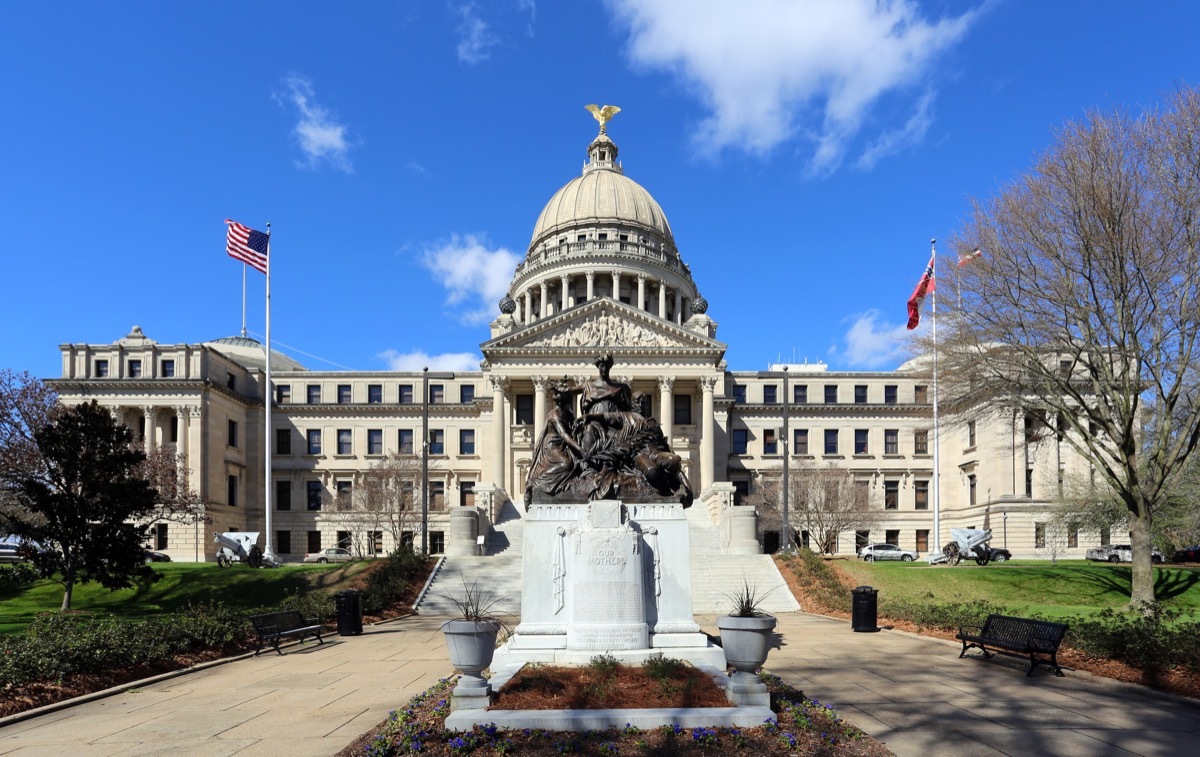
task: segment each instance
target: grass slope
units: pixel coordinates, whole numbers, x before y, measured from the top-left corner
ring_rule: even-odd
[[[233,607],[247,609],[277,604],[289,593],[319,589],[336,589],[352,582],[370,563],[357,562],[342,566],[318,565],[291,565],[276,569],[252,569],[241,564],[224,570],[214,563],[157,563],[152,566],[161,578],[152,584],[112,592],[94,583],[75,586],[72,605],[74,610],[110,613],[133,620],[179,609],[189,604],[218,601]],[[0,584],[0,633],[20,633],[36,614],[60,609],[63,593],[62,585],[48,580],[40,580],[25,587],[13,587]]]
[[[1083,561],[1060,561],[1056,564],[1039,561],[1020,561],[990,565],[930,566],[920,563],[871,563],[849,560],[837,564],[860,585],[869,585],[879,589],[881,603],[885,597],[946,603],[984,599],[1022,613],[1039,613],[1050,617],[1087,616],[1106,608],[1119,609],[1127,605],[1130,596],[1131,570],[1129,566]],[[1200,567],[1156,567],[1156,593],[1159,601],[1195,619],[1200,619]]]

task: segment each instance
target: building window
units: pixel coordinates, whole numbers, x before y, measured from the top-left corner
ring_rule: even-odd
[[[109,361],[105,359],[96,359],[93,364],[93,373],[94,377],[101,378],[108,377],[109,373]]]
[[[745,404],[746,398],[745,386],[735,384],[732,388],[732,393],[734,401],[740,404]]]
[[[914,388],[914,404],[928,404],[928,387],[924,385],[916,385]]]
[[[413,387],[411,384],[401,384],[399,387],[399,404],[412,404],[414,400]]]
[[[444,531],[430,531],[428,536],[429,554],[441,554],[445,552],[445,542]]]
[[[280,455],[291,455],[291,441],[292,437],[290,429],[276,429],[275,452]]]
[[[898,400],[898,385],[884,385],[884,404],[897,404]]]
[[[137,359],[132,359],[128,361],[128,376],[131,378],[140,378],[142,375],[142,361]]]
[[[445,495],[445,489],[446,485],[444,481],[430,481],[430,493],[429,505],[431,509],[436,509],[440,510],[445,508],[446,504]]]
[[[777,404],[777,387],[773,385],[763,386],[763,404]]]
[[[322,547],[321,531],[307,531],[307,551],[310,553],[316,553],[321,551]]]
[[[335,534],[335,543],[337,547],[348,550],[352,548],[353,541],[352,532],[345,530],[338,530]]]
[[[838,454],[838,431],[835,429],[827,429],[824,433],[824,453],[827,455],[834,455]]]
[[[337,404],[352,404],[352,396],[351,385],[347,384],[339,384],[337,387]]]
[[[884,454],[893,455],[898,455],[898,429],[885,429],[884,434]]]
[[[237,507],[238,489],[238,477],[234,475],[227,475],[227,504],[232,507]]]
[[[160,375],[164,378],[171,378],[175,377],[175,361],[172,359],[163,359],[161,362],[161,368]]]
[[[915,499],[915,510],[927,510],[929,505],[929,480],[918,479],[914,481]]]
[[[1025,496],[1029,498],[1033,498],[1033,488],[1034,468],[1028,468],[1025,472]]]
[[[793,402],[796,404],[808,404],[808,398],[807,385],[801,384],[793,386]]]
[[[463,480],[459,484],[460,494],[460,506],[472,507],[475,506],[475,494],[474,489],[475,481]]]
[[[291,511],[291,482],[287,480],[278,480],[275,485],[275,509],[286,511]]]
[[[383,400],[383,388],[381,384],[370,384],[368,387],[368,394],[367,398],[368,404],[381,404]]]
[[[793,433],[794,434],[793,453],[799,455],[809,455],[809,442],[807,429],[795,429]]]
[[[976,422],[970,419],[967,423],[967,448],[973,448],[976,446]]]
[[[898,546],[899,544],[899,530],[891,529],[887,529],[885,532],[885,543]]]
[[[1044,549],[1046,546],[1046,523],[1035,523],[1035,548]]]
[[[734,429],[732,432],[732,454],[741,455],[747,454],[748,444],[748,431],[745,429]]]
[[[317,481],[307,481],[306,495],[307,509],[310,511],[318,511],[322,509],[323,489],[321,482]]]
[[[348,429],[339,429],[336,433],[336,455],[352,455],[352,431]]]
[[[884,485],[884,504],[885,510],[898,510],[899,488],[899,480],[885,480]]]
[[[1100,546],[1106,546],[1110,545],[1111,541],[1111,537],[1110,530],[1106,527],[1100,529]]]
[[[750,492],[750,481],[743,479],[731,481],[735,488],[735,497],[734,501],[735,505],[742,505]]]
[[[311,384],[307,386],[307,404],[319,404],[321,401],[321,385]]]
[[[383,537],[383,530],[376,530],[369,533],[369,539],[368,548],[371,554],[378,555],[384,554]]]
[[[429,400],[430,404],[443,404],[445,401],[444,385],[440,384],[431,384],[429,387]]]
[[[475,455],[475,431],[472,429],[460,429],[459,434],[459,453],[462,455]]]
[[[925,553],[929,551],[929,529],[918,529],[916,532],[916,540],[915,549],[919,552]]]
[[[164,550],[168,548],[168,523],[158,523],[153,526],[152,533],[154,537],[154,550]]]
[[[291,400],[291,385],[278,385],[276,388],[276,404],[290,404]]]
[[[279,554],[291,554],[291,532],[286,530],[280,530],[275,533],[275,539],[276,549]]]
[[[778,454],[778,443],[775,429],[766,429],[763,434],[763,455],[773,455]]]
[[[1067,530],[1067,548],[1078,548],[1078,529],[1075,527],[1069,527]]]
[[[178,443],[178,416],[173,416],[170,418],[169,429],[169,441],[173,443]]]
[[[383,433],[382,429],[369,429],[367,432],[367,455],[383,455]]]
[[[460,403],[465,404],[473,403],[475,399],[475,386],[472,384],[467,384],[460,386]]]
[[[838,401],[838,389],[837,385],[824,385],[824,402],[827,404],[836,404]]]
[[[321,437],[321,429],[310,429],[306,431],[307,447],[307,454],[312,455],[320,455],[322,450]]]
[[[398,450],[399,454],[404,454],[409,455],[414,454],[414,434],[413,430],[401,429],[398,434]]]
[[[352,502],[352,482],[348,480],[340,480],[336,482],[336,509],[341,512],[350,511]]]
[[[405,530],[401,532],[399,548],[411,551],[415,551],[415,534],[413,531]]]
[[[518,394],[516,397],[515,409],[516,415],[515,421],[519,424],[532,424],[534,421],[534,398],[532,394]]]
[[[856,429],[854,433],[854,454],[859,455],[863,455],[868,454],[868,430],[864,429]]]
[[[692,417],[691,400],[691,395],[687,394],[675,394],[673,397],[673,425],[689,425],[693,423]]]
[[[854,390],[854,404],[867,404],[867,385],[855,385]]]
[[[231,392],[236,391],[236,377],[232,372],[227,375],[227,387]]]
[[[914,454],[919,455],[924,455],[928,454],[928,430],[916,430],[914,433]]]
[[[973,474],[968,476],[969,498],[968,503],[973,506],[977,504],[977,481],[976,476]]]
[[[236,421],[232,420],[227,420],[227,443],[229,447],[238,448],[238,425]]]
[[[869,544],[870,544],[870,530],[856,530],[855,535],[855,549],[856,553]]]
[[[432,455],[441,455],[445,454],[444,445],[444,431],[440,430],[430,430],[429,453]]]
[[[1060,377],[1065,378],[1069,378],[1072,373],[1073,364],[1071,359],[1064,359],[1059,361],[1059,369]]]

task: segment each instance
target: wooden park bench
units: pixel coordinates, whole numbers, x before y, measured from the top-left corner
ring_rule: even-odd
[[[315,635],[319,643],[323,644],[322,634],[322,624],[317,620],[306,620],[298,610],[284,610],[274,612],[252,615],[249,618],[258,636],[258,646],[256,650],[256,656],[261,652],[265,644],[271,644],[277,653],[281,655],[280,645],[281,639],[294,638],[302,639],[306,636]]]
[[[979,648],[985,657],[993,657],[989,648],[1019,655],[1029,655],[1030,665],[1027,676],[1031,676],[1038,663],[1038,656],[1043,655],[1047,663],[1052,666],[1057,676],[1064,676],[1056,658],[1058,649],[1068,629],[1067,624],[994,614],[990,614],[982,627],[961,627],[955,638],[962,641],[963,647],[960,658],[971,648]]]

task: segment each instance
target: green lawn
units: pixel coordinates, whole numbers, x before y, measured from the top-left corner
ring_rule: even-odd
[[[213,563],[157,563],[152,566],[162,579],[146,586],[112,592],[94,583],[75,586],[72,606],[74,610],[104,612],[134,619],[176,610],[192,603],[219,601],[233,607],[250,608],[277,604],[287,593],[305,589],[335,589],[366,568],[368,562],[357,562],[344,566],[322,565],[291,565],[276,569],[252,569],[242,564],[224,570]],[[0,586],[0,633],[21,632],[37,613],[59,610],[64,590],[60,584],[46,579],[18,589]]]
[[[890,597],[943,603],[984,599],[1022,613],[1038,613],[1053,617],[1093,614],[1105,608],[1119,609],[1129,601],[1131,570],[1129,566],[1085,561],[1019,561],[981,566],[970,563],[954,566],[932,566],[922,563],[867,562],[848,560],[837,562],[838,566],[851,574],[858,585],[869,585],[878,589],[880,602]],[[1200,619],[1200,566],[1192,567],[1165,567],[1156,569],[1156,593],[1159,601],[1195,619]]]

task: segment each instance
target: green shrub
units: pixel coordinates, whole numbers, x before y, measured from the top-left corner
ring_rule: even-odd
[[[908,599],[893,599],[883,598],[879,605],[879,615],[887,617],[911,622],[922,628],[957,630],[964,626],[981,626],[989,614],[1015,614],[1003,607],[985,600],[974,600],[962,602],[934,603]]]
[[[649,656],[641,665],[650,678],[659,681],[665,681],[678,677],[689,664],[680,659],[667,657],[661,654]]]
[[[417,554],[410,548],[402,548],[385,557],[368,575],[367,584],[362,593],[363,611],[369,614],[377,614],[403,598],[412,579],[422,574],[427,566],[427,558]]]
[[[1069,628],[1064,642],[1069,646],[1090,655],[1120,660],[1141,669],[1151,676],[1174,667],[1184,667],[1193,671],[1200,671],[1200,620],[1181,621],[1179,611],[1154,604],[1145,612],[1104,610],[1092,618],[1073,617],[1068,620]]]
[[[37,570],[29,563],[22,562],[0,567],[0,589],[7,588],[17,589],[29,585],[38,579]]]
[[[278,609],[293,610],[298,610],[304,618],[316,619],[324,623],[332,621],[336,615],[336,607],[333,593],[326,591],[302,591],[298,590],[294,593],[288,593],[281,602]]]
[[[835,570],[817,553],[807,548],[801,548],[797,550],[790,550],[780,556],[782,560],[802,582],[806,583],[813,598],[826,610],[833,611],[849,612],[851,608],[851,594],[842,584]]]

